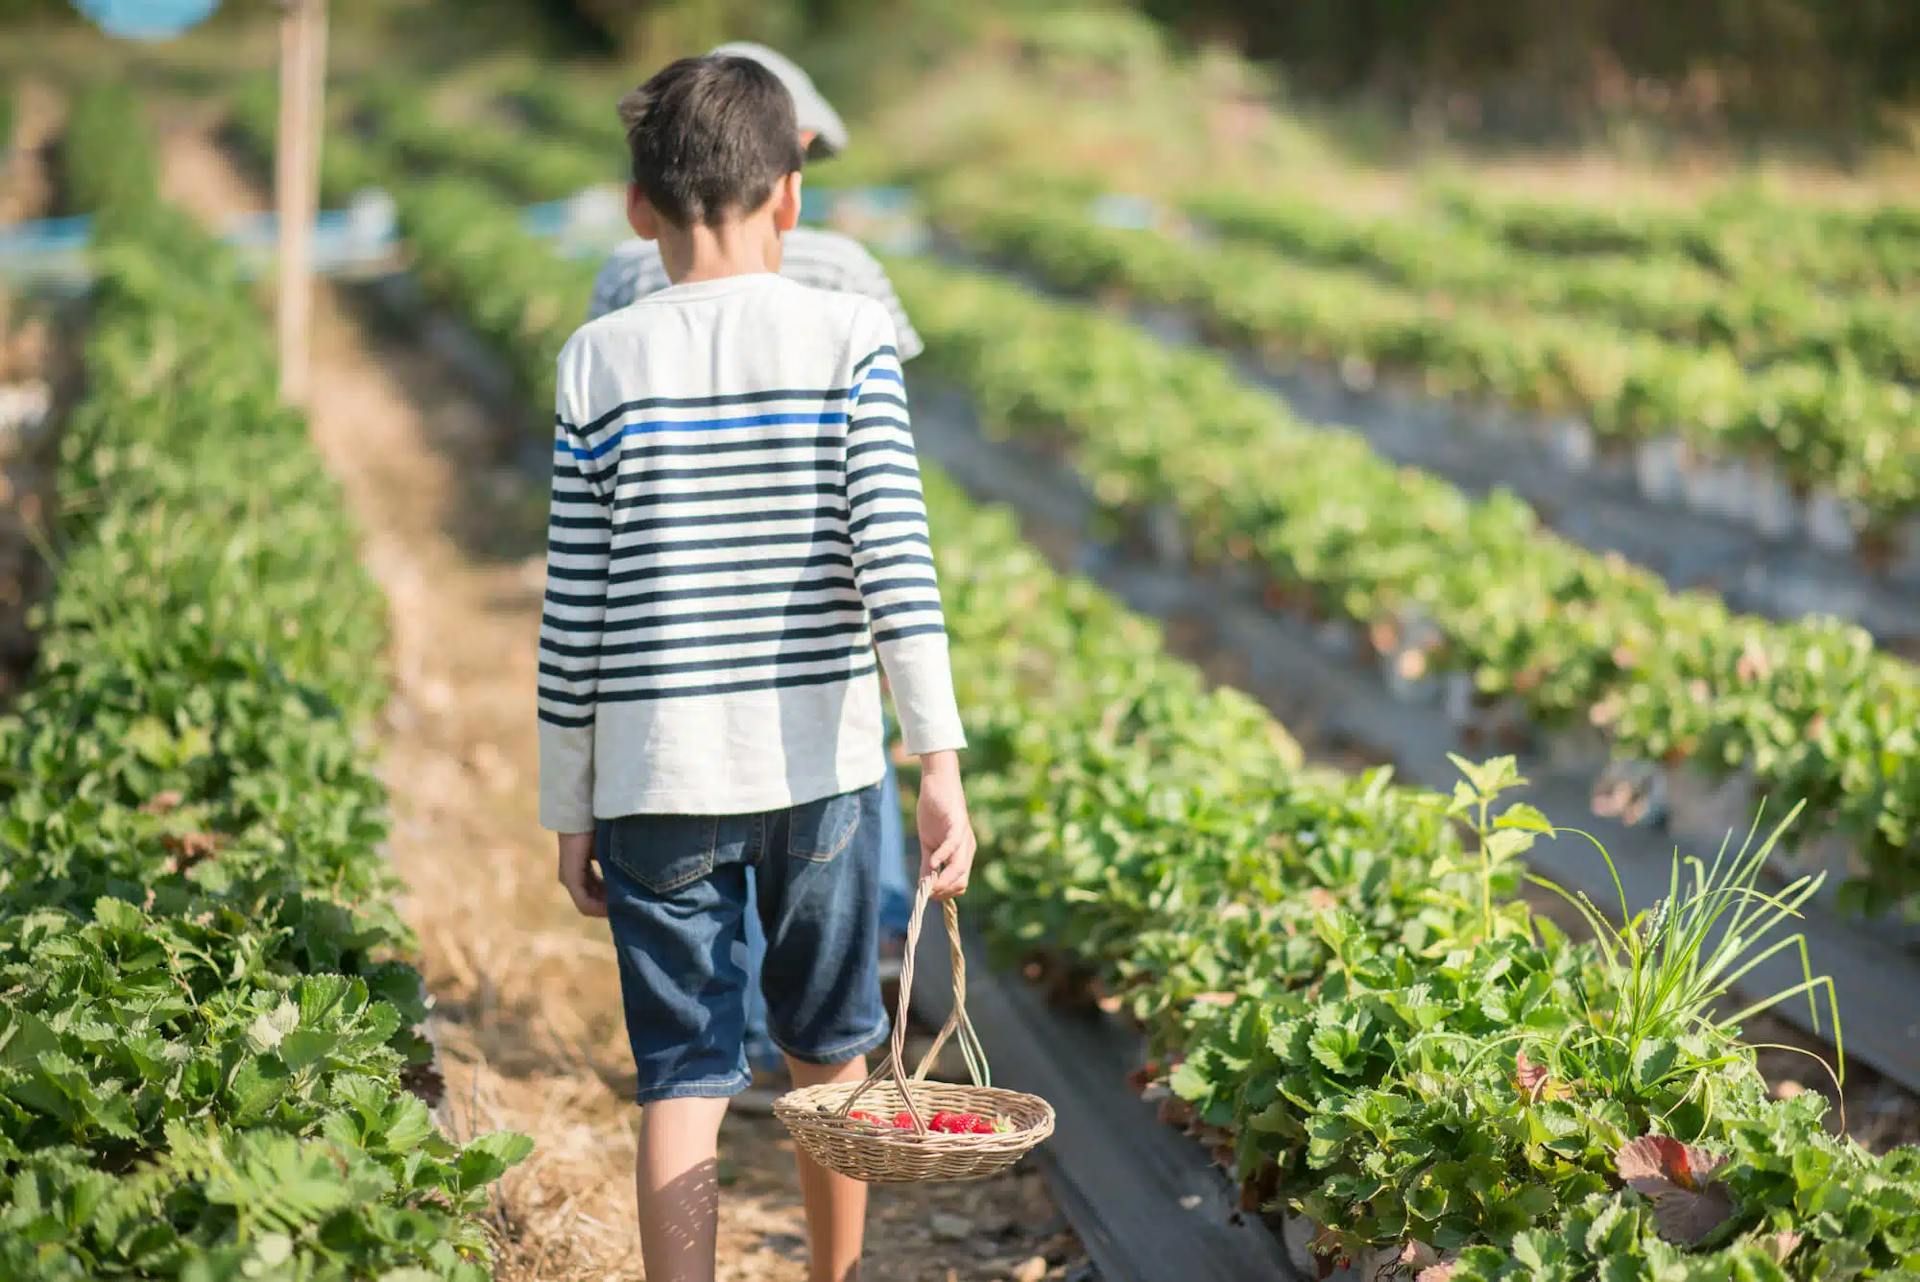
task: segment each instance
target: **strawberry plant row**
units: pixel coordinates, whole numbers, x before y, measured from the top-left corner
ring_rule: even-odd
[[[1289,256],[1320,264],[1355,267],[1426,294],[1432,307],[1446,307],[1455,299],[1489,300],[1518,308],[1586,315],[1688,344],[1727,347],[1745,364],[1808,360],[1830,367],[1855,363],[1870,376],[1911,381],[1920,378],[1920,318],[1901,300],[1875,295],[1836,295],[1787,277],[1761,274],[1730,279],[1679,255],[1563,257],[1524,250],[1486,230],[1428,212],[1366,218],[1307,199],[1223,190],[1198,193],[1182,203],[1189,215],[1230,236],[1275,247]],[[1520,314],[1514,324],[1532,323]]]
[[[1118,290],[1140,301],[1194,308],[1215,334],[1273,353],[1409,371],[1433,394],[1487,394],[1515,407],[1582,413],[1602,437],[1628,441],[1671,433],[1707,456],[1763,458],[1801,492],[1827,491],[1859,505],[1866,519],[1883,525],[1920,509],[1920,401],[1903,385],[1868,376],[1857,366],[1793,360],[1751,372],[1728,350],[1694,348],[1585,318],[1535,314],[1521,323],[1498,307],[1468,303],[1445,307],[1358,269],[1313,266],[1243,242],[1196,243],[1148,230],[1101,225],[1077,199],[1023,195],[957,181],[944,186],[931,202],[937,222],[978,251],[1019,260],[1063,288]]]
[[[1459,186],[1438,193],[1438,207],[1445,213],[1519,248],[1566,256],[1620,254],[1677,256],[1734,279],[1782,278],[1817,288],[1871,292],[1908,290],[1920,284],[1920,217],[1912,207],[1886,204],[1859,210],[1792,205],[1750,190],[1731,189],[1692,209],[1594,205],[1564,200],[1497,196]]]
[[[481,179],[517,199],[540,201],[566,197],[597,184],[624,180],[618,146],[601,152],[554,139],[541,140],[511,126],[473,118],[445,125],[434,115],[414,85],[365,95],[358,113],[368,133],[403,162],[419,164],[436,170],[452,168]]]
[[[1715,777],[1746,772],[1776,798],[1806,799],[1815,821],[1837,825],[1853,842],[1860,862],[1846,901],[1869,911],[1912,902],[1920,881],[1911,848],[1920,800],[1920,682],[1909,665],[1875,651],[1865,632],[1827,620],[1775,623],[1735,614],[1705,594],[1676,592],[1619,558],[1591,554],[1543,530],[1527,506],[1504,493],[1475,501],[1434,476],[1389,465],[1353,434],[1305,425],[1239,378],[1222,356],[1166,346],[1124,321],[1085,307],[1045,300],[1007,280],[925,263],[897,262],[896,278],[940,368],[959,380],[997,429],[1067,450],[1101,504],[1122,515],[1171,510],[1200,556],[1260,566],[1282,596],[1363,625],[1409,676],[1442,670],[1468,673],[1482,699],[1516,699],[1541,726],[1597,725],[1622,755],[1692,765]]]
[[[1523,1277],[1541,1259],[1563,1277],[1783,1278],[1894,1276],[1919,1266],[1920,1153],[1878,1158],[1821,1130],[1818,1099],[1771,1102],[1733,1023],[1708,1012],[1735,959],[1662,931],[1695,918],[1702,898],[1677,878],[1673,904],[1597,944],[1576,944],[1513,898],[1521,857],[1546,820],[1498,795],[1514,783],[1509,765],[1472,766],[1452,796],[1395,787],[1383,772],[1355,778],[1303,766],[1298,746],[1260,707],[1165,654],[1156,629],[1083,581],[1058,578],[1005,512],[980,510],[931,471],[926,483],[969,732],[971,795],[989,859],[981,874],[986,928],[1001,954],[1083,966],[1151,1033],[1161,1075],[1243,1178],[1251,1202],[1296,1210],[1320,1226],[1313,1249],[1326,1264],[1385,1255],[1474,1277]],[[527,325],[493,332],[545,333],[542,350],[555,353],[574,322],[550,317],[535,271],[500,265],[496,306],[527,311]],[[902,276],[945,344],[987,347],[935,304],[935,283],[984,304],[976,280],[918,267]],[[1023,350],[1044,361],[1057,334],[1040,313],[1003,310],[997,358],[1018,368]],[[1702,962],[1681,996],[1654,1000],[1645,958],[1665,948]],[[1097,412],[1117,409],[1130,389],[1083,376],[1078,391]],[[1708,885],[1749,894],[1756,860]],[[552,255],[525,236],[512,251],[528,261]],[[1091,354],[1117,334],[1078,330]],[[1114,369],[1136,355],[1123,341],[1107,349]],[[1743,938],[1767,938],[1768,922],[1749,919]]]
[[[490,1250],[480,1222],[490,1183],[528,1150],[524,1137],[496,1134],[458,1145],[437,1131],[421,1093],[434,1083],[419,976],[400,959],[410,945],[382,856],[384,799],[363,737],[381,695],[382,601],[356,560],[353,532],[297,414],[280,407],[258,311],[226,252],[182,214],[157,202],[135,103],[105,90],[83,99],[69,127],[70,173],[97,202],[97,282],[85,362],[87,390],[60,443],[59,586],[43,614],[38,669],[0,731],[0,848],[0,1276],[23,1279],[486,1278]]]
[[[1302,355],[1352,368],[1399,368],[1416,376],[1435,395],[1486,395],[1518,408],[1585,415],[1600,437],[1627,441],[1672,433],[1708,457],[1760,457],[1803,494],[1826,490],[1859,505],[1865,517],[1885,525],[1920,508],[1920,406],[1905,386],[1870,378],[1856,367],[1826,368],[1803,361],[1748,371],[1730,351],[1693,348],[1577,317],[1537,315],[1521,323],[1497,307],[1443,306],[1358,270],[1308,266],[1246,243],[1196,244],[1147,230],[1100,225],[1076,202],[1038,198],[990,198],[950,185],[932,200],[936,222],[977,251],[1017,259],[1064,288],[1114,290],[1143,301],[1193,307],[1214,335],[1291,359]]]

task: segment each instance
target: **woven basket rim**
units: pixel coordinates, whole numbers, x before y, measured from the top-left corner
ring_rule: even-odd
[[[1038,1095],[1006,1088],[930,1081],[916,1083],[916,1100],[925,1092],[936,1105],[974,1097],[982,1098],[982,1106],[967,1111],[990,1113],[1012,1124],[1013,1129],[987,1135],[926,1131],[877,1125],[836,1112],[853,1091],[856,1083],[831,1083],[792,1089],[774,1101],[774,1114],[791,1127],[815,1128],[882,1144],[1010,1140],[1034,1135],[1036,1143],[1050,1134],[1056,1121],[1053,1106]],[[866,1097],[882,1109],[893,1106],[889,1096],[904,1094],[896,1084],[886,1082],[871,1089]],[[938,1108],[923,1111],[948,1111]]]

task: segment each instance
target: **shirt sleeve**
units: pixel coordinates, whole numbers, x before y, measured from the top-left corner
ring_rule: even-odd
[[[952,683],[947,640],[900,362],[890,325],[879,306],[865,305],[854,349],[845,475],[854,576],[867,612],[879,657],[888,679],[907,750],[915,755],[966,746]]]
[[[623,262],[621,255],[616,252],[609,255],[595,276],[586,320],[592,321],[631,302],[631,266]]]
[[[539,641],[538,714],[540,769],[540,823],[553,831],[575,833],[593,830],[595,709],[611,537],[611,449],[617,447],[618,427],[602,428],[597,437],[578,417],[579,350],[571,342],[561,355],[557,387],[546,584]]]
[[[595,278],[587,317],[590,321],[627,306],[644,296],[666,287],[670,283],[656,245],[635,239],[623,243],[610,253]]]
[[[893,344],[899,362],[909,361],[922,353],[924,345],[913,325],[883,265],[863,245],[850,241],[855,254],[848,267],[848,279],[843,283],[845,291],[869,297],[882,304],[891,320],[894,334]]]

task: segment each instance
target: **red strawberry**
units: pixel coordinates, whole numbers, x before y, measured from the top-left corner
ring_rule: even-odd
[[[896,1129],[913,1129],[914,1123],[910,1113],[904,1110],[899,1112],[894,1116],[892,1124]]]
[[[996,1130],[995,1123],[982,1116],[974,1115],[969,1119],[968,1133],[975,1134],[994,1134]]]
[[[885,1125],[881,1118],[869,1112],[861,1110],[854,1110],[849,1113],[849,1118],[873,1125]]]

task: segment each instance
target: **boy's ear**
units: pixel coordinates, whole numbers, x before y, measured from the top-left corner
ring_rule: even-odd
[[[637,236],[645,240],[657,240],[659,236],[659,216],[639,184],[630,182],[627,189],[626,209],[629,225]]]
[[[796,169],[779,180],[773,196],[774,213],[777,230],[782,233],[790,231],[797,225],[801,207],[801,190],[802,174]]]

